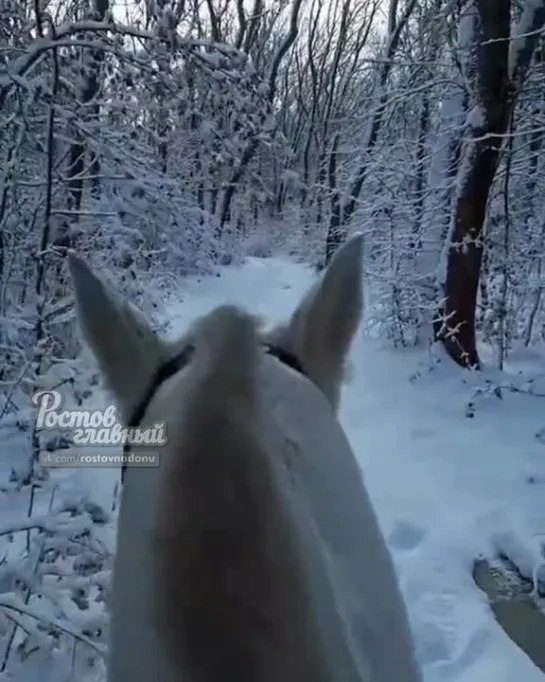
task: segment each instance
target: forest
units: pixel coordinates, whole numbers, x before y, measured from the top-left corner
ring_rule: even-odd
[[[17,424],[29,451],[20,469],[9,474],[18,492],[42,479],[37,460],[42,443],[22,405],[35,390],[71,384],[77,402],[87,395],[77,360],[79,348],[65,255],[73,248],[161,327],[161,296],[171,295],[186,277],[209,275],[218,267],[241,264],[246,257],[267,258],[282,254],[321,271],[349,234],[364,233],[367,322],[391,348],[427,347],[438,342],[452,363],[467,372],[482,368],[477,341],[492,349],[494,365],[502,371],[512,348],[543,346],[545,339],[545,204],[539,198],[545,187],[545,0],[39,0],[2,0],[0,8],[0,424]],[[12,639],[0,664],[1,675],[13,653]]]
[[[478,366],[475,329],[496,347],[500,366],[514,339],[527,345],[543,337],[542,271],[544,215],[539,196],[542,180],[544,40],[545,4],[538,1],[380,0],[301,0],[246,4],[242,0],[115,3],[105,0],[26,3],[8,0],[1,5],[0,148],[2,170],[0,196],[0,336],[4,381],[19,375],[27,364],[26,379],[64,345],[69,317],[63,258],[69,247],[89,255],[93,263],[121,273],[122,285],[144,306],[146,277],[159,278],[167,288],[177,278],[247,254],[264,255],[281,250],[312,260],[319,269],[351,230],[365,232],[368,277],[377,284],[382,331],[397,345],[442,339],[451,357],[461,365]]]

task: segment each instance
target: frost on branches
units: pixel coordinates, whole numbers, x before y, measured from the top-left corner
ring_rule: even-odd
[[[279,3],[262,0],[157,1],[77,0],[42,1],[7,0],[0,5],[0,440],[0,504],[3,511],[0,562],[0,673],[48,663],[54,680],[73,667],[91,679],[100,679],[106,631],[111,538],[117,500],[114,482],[106,476],[103,500],[90,500],[81,479],[39,466],[39,453],[73,448],[61,433],[45,437],[35,431],[30,402],[32,392],[61,388],[76,406],[104,400],[79,344],[64,261],[67,250],[74,247],[152,319],[160,331],[164,302],[184,292],[184,278],[217,272],[219,266],[236,265],[245,256],[286,255],[321,267],[351,230],[365,232],[367,325],[395,345],[442,343],[458,364],[478,367],[477,341],[488,344],[500,368],[516,344],[544,343],[545,333],[544,277],[545,221],[543,212],[545,103],[543,30],[545,2],[500,0],[392,0],[386,4],[371,0],[288,0]]]

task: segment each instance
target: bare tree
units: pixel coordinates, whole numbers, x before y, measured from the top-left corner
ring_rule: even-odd
[[[392,67],[392,61],[398,47],[402,32],[407,24],[416,4],[416,0],[409,0],[400,16],[398,16],[399,0],[390,0],[389,10],[387,43],[383,60],[378,69],[374,92],[374,110],[367,126],[363,148],[360,152],[362,160],[355,177],[351,182],[346,201],[343,201],[341,191],[334,192],[333,198],[331,216],[326,239],[326,248],[325,263],[329,262],[333,254],[346,237],[346,226],[350,221],[356,208],[360,193],[368,173],[370,162],[370,156],[377,141],[385,113],[388,99],[387,83]]]
[[[270,105],[273,103],[276,92],[278,75],[279,69],[283,59],[297,38],[299,15],[302,4],[302,0],[293,0],[290,18],[289,28],[288,32],[280,44],[273,58],[268,77],[268,83],[267,98]],[[254,156],[259,144],[259,139],[256,135],[249,143],[228,182],[222,200],[220,212],[220,227],[223,227],[228,221],[230,217],[230,210],[233,197],[239,183],[248,165]]]
[[[74,132],[75,139],[70,148],[67,175],[67,185],[70,199],[68,207],[77,223],[81,206],[84,183],[84,176],[87,164],[92,178],[92,185],[96,192],[98,185],[98,179],[100,164],[95,154],[88,152],[86,143],[80,129],[76,128]],[[104,52],[100,50],[88,50],[82,52],[81,75],[81,84],[79,98],[81,106],[85,112],[85,117],[96,124],[100,111],[98,99],[101,85],[101,69],[104,59]],[[109,0],[92,0],[93,6],[89,19],[101,22],[105,21],[109,8]],[[64,245],[68,245],[70,237],[66,235],[68,242],[65,238]]]
[[[456,203],[451,232],[447,242],[446,273],[444,288],[445,301],[442,324],[436,326],[436,334],[453,360],[463,366],[479,367],[479,358],[476,345],[475,315],[483,248],[483,231],[489,194],[498,164],[505,135],[508,129],[517,96],[520,91],[527,73],[540,31],[545,22],[545,2],[534,0],[528,3],[517,26],[515,36],[511,37],[511,0],[474,0],[480,19],[480,32],[477,69],[477,89],[474,95],[474,103],[468,118],[466,135],[469,139],[466,143],[458,177],[459,194]]]

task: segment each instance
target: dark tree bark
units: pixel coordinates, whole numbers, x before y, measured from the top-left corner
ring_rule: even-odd
[[[470,118],[469,135],[472,139],[467,144],[460,171],[461,189],[455,207],[454,224],[448,249],[445,288],[445,302],[441,324],[436,324],[436,337],[442,341],[450,357],[458,364],[465,367],[479,367],[479,358],[476,345],[475,322],[476,306],[483,251],[482,240],[488,198],[497,168],[504,137],[508,129],[516,98],[528,69],[538,36],[537,31],[523,38],[510,62],[511,12],[511,0],[475,0],[481,23],[476,100],[479,114]],[[533,15],[532,28],[537,29],[543,25],[545,18],[545,1],[542,8],[532,8]]]

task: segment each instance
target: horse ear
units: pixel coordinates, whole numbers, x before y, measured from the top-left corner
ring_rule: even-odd
[[[153,373],[162,359],[163,345],[161,341],[154,333],[140,312],[109,289],[84,261],[71,252],[68,256],[69,269],[75,292],[77,318],[85,339],[90,347],[107,382],[119,403],[122,412],[126,420],[145,391]]]
[[[309,378],[322,390],[335,410],[339,408],[340,390],[351,345],[363,313],[363,235],[357,235],[345,243],[336,253],[320,279],[307,294],[296,309],[287,325],[272,334],[274,342],[292,352],[297,356]]]

